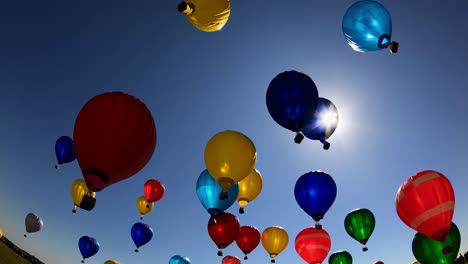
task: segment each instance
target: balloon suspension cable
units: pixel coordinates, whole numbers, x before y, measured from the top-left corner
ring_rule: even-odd
[[[241,207],[240,206],[239,211],[240,214],[244,214],[245,212],[243,207]]]
[[[294,138],[294,142],[298,144],[299,144],[303,141],[304,137],[304,135],[302,133],[298,132],[297,132],[296,136]]]
[[[228,198],[228,193],[226,191],[222,191],[219,195],[219,199],[222,200],[224,200]]]
[[[448,245],[443,245],[442,252],[445,256],[446,255],[452,252],[452,247]]]
[[[321,136],[320,134],[320,139],[319,139],[322,144],[323,144],[323,148],[324,150],[328,150],[330,147],[330,143],[326,141],[326,137],[322,134]]]
[[[399,44],[398,42],[392,41],[388,47],[391,53],[396,53],[398,52]]]
[[[315,229],[317,230],[321,230],[322,229],[322,225],[320,223],[316,222],[315,225]]]
[[[364,252],[368,251],[368,248],[365,246],[363,246],[362,251]]]
[[[218,256],[223,256],[223,253],[220,249],[217,253]]]

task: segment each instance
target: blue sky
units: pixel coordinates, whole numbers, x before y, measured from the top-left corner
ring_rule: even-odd
[[[411,263],[414,259],[411,250],[411,242],[415,232],[401,222],[396,213],[394,201],[397,190],[404,180],[418,171],[434,168],[448,176],[455,190],[456,202],[454,221],[461,231],[462,239],[468,235],[468,204],[466,162],[468,158],[468,108],[466,104],[468,81],[468,56],[465,39],[468,5],[465,1],[446,0],[382,1],[393,17],[393,39],[400,43],[399,53],[391,54],[386,50],[373,53],[356,53],[348,46],[341,32],[341,18],[353,1],[260,0],[254,1],[232,1],[231,18],[221,32],[205,33],[194,29],[177,9],[178,1],[33,1],[19,0],[1,3],[0,8],[0,115],[2,122],[0,133],[0,226],[7,238],[47,263],[79,263],[78,239],[83,235],[94,236],[101,244],[101,251],[86,263],[101,263],[110,258],[126,263],[165,263],[175,254],[187,255],[194,263],[220,263],[216,247],[207,233],[208,214],[199,202],[195,192],[196,179],[205,168],[203,157],[205,145],[215,133],[225,130],[237,130],[249,136],[256,146],[258,157],[256,167],[264,178],[263,192],[239,217],[241,225],[254,225],[261,231],[271,225],[280,225],[288,231],[290,239],[289,247],[277,257],[277,263],[304,263],[294,250],[295,235],[315,222],[296,204],[293,185],[302,174],[315,170],[325,171],[335,179],[338,189],[337,198],[321,223],[333,239],[331,252],[346,250],[352,254],[355,263],[372,263],[378,259],[388,263]],[[97,205],[91,213],[81,210],[73,214],[69,187],[73,180],[82,177],[77,162],[68,164],[55,171],[54,143],[59,136],[72,135],[75,118],[83,105],[95,95],[109,91],[124,91],[137,97],[147,104],[155,119],[158,139],[155,153],[148,165],[134,177],[97,193]],[[265,102],[266,88],[273,77],[287,69],[307,73],[316,83],[320,95],[333,101],[339,110],[341,121],[330,140],[332,147],[325,152],[319,143],[307,140],[298,145],[293,142],[294,134],[276,124],[268,113]],[[154,229],[154,239],[136,254],[130,235],[131,225],[140,219],[134,203],[142,193],[144,181],[154,177],[166,185],[166,195],[143,220]],[[347,212],[360,207],[370,208],[376,218],[376,228],[368,243],[369,252],[361,252],[361,245],[346,234],[343,223]],[[33,211],[44,219],[44,230],[24,239],[24,216]],[[246,263],[269,262],[268,256],[260,244]],[[241,251],[233,243],[224,253],[241,256]],[[468,251],[468,244],[462,240],[461,252]],[[238,215],[236,204],[227,211]]]

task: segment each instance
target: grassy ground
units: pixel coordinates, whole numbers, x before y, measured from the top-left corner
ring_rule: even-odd
[[[7,246],[4,243],[0,242],[0,264],[30,264],[30,262],[26,260],[17,254]]]

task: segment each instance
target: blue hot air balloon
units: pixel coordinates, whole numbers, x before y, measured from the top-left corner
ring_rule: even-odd
[[[76,159],[73,141],[70,137],[66,136],[62,136],[57,139],[55,146],[55,151],[57,160],[57,164],[55,167],[57,170],[59,166],[60,165],[64,163],[68,163],[73,161]]]
[[[139,222],[133,225],[131,229],[131,236],[136,247],[135,252],[139,252],[139,247],[140,247],[146,244],[152,239],[153,235],[153,231],[151,227],[146,224]]]
[[[185,256],[178,255],[174,255],[176,256],[171,257],[169,261],[169,264],[191,264],[191,262],[189,258]]]
[[[233,205],[237,199],[239,191],[239,184],[237,183],[230,188],[227,192],[227,199],[219,199],[219,194],[223,191],[221,186],[219,184],[206,169],[200,174],[200,175],[197,181],[196,188],[197,195],[204,208],[205,208],[212,217],[216,217]]]
[[[362,52],[376,51],[382,49],[389,48],[392,53],[396,53],[398,49],[398,43],[391,40],[392,32],[392,21],[391,16],[387,9],[380,3],[372,0],[362,0],[355,3],[348,8],[342,20],[342,27],[343,33],[348,43],[355,51]]]
[[[318,229],[322,227],[318,223],[333,204],[337,193],[337,187],[335,182],[329,174],[319,171],[313,171],[315,172],[310,172],[303,175],[296,181],[294,192],[295,198],[300,207],[317,222],[316,227]]]
[[[329,149],[330,145],[326,140],[331,136],[336,129],[339,119],[338,111],[335,105],[329,100],[325,98],[319,97],[315,113],[313,119],[307,123],[307,125],[302,129],[302,133],[308,138],[314,140],[319,140],[323,145],[323,149]]]
[[[270,82],[266,95],[266,105],[271,116],[280,126],[297,133],[294,141],[299,144],[304,137],[300,132],[307,122],[313,118],[318,98],[318,91],[316,86],[312,79],[307,75],[303,73],[295,71],[286,71],[279,74]]]
[[[93,256],[99,251],[100,247],[98,241],[94,238],[87,236],[82,236],[79,240],[78,244],[83,260],[80,262],[83,263],[85,259]]]

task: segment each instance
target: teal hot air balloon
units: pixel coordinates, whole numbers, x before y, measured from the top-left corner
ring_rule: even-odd
[[[461,237],[460,232],[457,226],[452,222],[449,232],[448,236],[444,242],[440,242],[438,241],[423,235],[418,232],[415,235],[412,242],[412,251],[415,258],[422,264],[452,264],[454,263],[460,248]]]
[[[368,251],[367,247],[365,246],[373,231],[375,227],[375,218],[373,214],[370,210],[363,208],[359,208],[361,209],[356,209],[350,212],[346,217],[344,221],[345,230],[351,237],[363,245],[363,251]]]
[[[350,253],[346,251],[337,251],[330,255],[328,261],[329,264],[352,264],[352,257]]]

